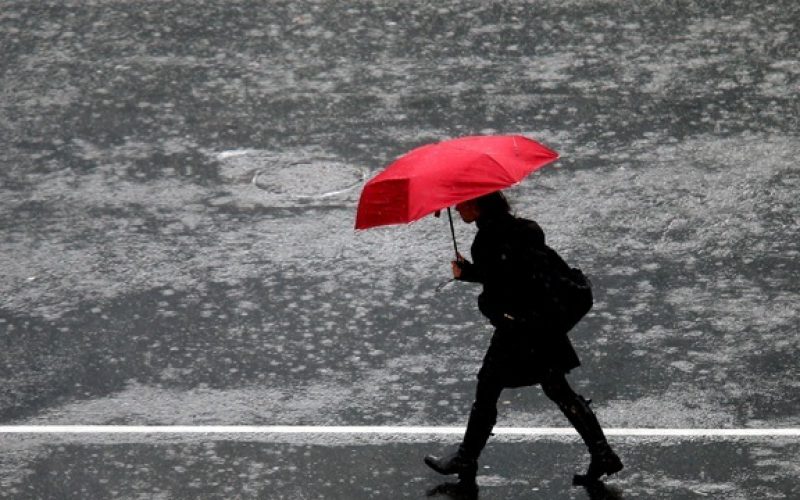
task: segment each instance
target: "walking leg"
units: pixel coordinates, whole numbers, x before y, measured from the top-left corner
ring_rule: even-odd
[[[546,395],[555,402],[579,434],[586,445],[591,455],[591,461],[586,475],[575,475],[575,482],[589,482],[596,481],[605,474],[610,475],[617,472],[623,468],[623,464],[617,455],[612,450],[594,413],[589,405],[590,401],[575,393],[568,383],[563,373],[551,371],[542,383],[542,387]]]
[[[485,446],[496,422],[497,414],[496,405],[503,388],[501,384],[487,378],[479,378],[475,400],[472,406],[465,433],[461,444],[456,452],[444,458],[439,458],[431,455],[425,457],[425,463],[434,470],[442,474],[458,474],[460,481],[474,482],[477,471],[477,459]]]
[[[465,433],[461,446],[467,455],[477,459],[487,443],[497,419],[497,403],[503,388],[498,382],[483,379],[478,382],[476,390],[476,397],[472,406]]]

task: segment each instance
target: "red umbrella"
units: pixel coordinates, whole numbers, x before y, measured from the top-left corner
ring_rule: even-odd
[[[558,153],[528,138],[517,135],[505,136],[469,136],[426,145],[413,150],[398,159],[365,184],[360,198],[355,223],[356,229],[364,229],[376,226],[411,222],[442,209],[473,198],[512,186],[534,171],[557,159]]]

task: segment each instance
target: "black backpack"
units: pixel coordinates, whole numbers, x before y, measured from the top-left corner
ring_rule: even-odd
[[[550,284],[552,293],[551,298],[555,314],[553,318],[559,330],[565,333],[571,330],[591,309],[593,305],[593,296],[591,282],[579,268],[570,267],[556,251],[545,245],[545,252],[550,270]]]
[[[544,320],[560,333],[565,333],[572,329],[593,307],[593,296],[591,282],[580,269],[569,266],[557,252],[536,237],[529,237],[535,232],[530,230],[532,222],[525,219],[516,219],[520,223],[517,230],[524,231],[516,240],[518,245],[517,251],[521,253],[519,263],[524,266],[526,262],[532,264],[523,272],[528,282],[524,287],[528,292],[527,307],[540,321]],[[537,224],[535,231],[541,232]]]

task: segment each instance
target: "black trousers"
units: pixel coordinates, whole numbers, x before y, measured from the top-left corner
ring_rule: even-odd
[[[540,383],[544,392],[548,398],[555,402],[579,434],[592,454],[598,453],[609,446],[594,413],[591,409],[587,400],[575,393],[567,381],[564,373],[552,369],[544,372]],[[502,390],[506,387],[500,380],[490,377],[479,377],[475,396],[461,448],[462,452],[473,458],[478,458],[485,445],[497,420],[497,404]]]

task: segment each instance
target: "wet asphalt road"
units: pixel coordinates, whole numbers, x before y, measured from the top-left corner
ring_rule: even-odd
[[[591,399],[607,427],[800,427],[798,232],[800,77],[800,5],[787,0],[766,2],[383,2],[3,2],[0,12],[0,219],[0,424],[164,424],[463,425],[474,388],[474,376],[491,332],[475,309],[476,289],[462,283],[435,290],[448,276],[452,249],[446,221],[430,218],[408,226],[353,232],[355,205],[361,183],[398,155],[425,142],[470,133],[524,133],[562,153],[562,159],[509,192],[517,212],[540,222],[553,246],[592,277],[598,291],[595,309],[571,334],[584,365],[569,376],[578,391]],[[64,445],[0,435],[2,496],[13,498],[158,497],[380,498],[402,490],[415,497],[436,479],[415,465],[429,445],[392,443],[364,448],[381,463],[381,482],[366,472],[369,464],[354,447],[237,442],[119,444],[74,440]],[[797,497],[797,441],[667,444],[669,452],[694,460],[656,460],[660,444],[621,440],[620,447],[634,464],[616,482],[631,497]],[[532,456],[508,443],[487,450],[504,480],[482,487],[484,497],[586,498],[586,492],[521,471],[581,459],[582,449],[543,441]],[[500,425],[564,426],[563,416],[537,389],[507,391],[501,399]],[[312,480],[303,467],[339,458],[345,452],[359,465],[349,486],[336,486],[341,470],[326,468]],[[280,467],[274,485],[265,473],[228,464],[238,452],[254,467]],[[204,476],[197,491],[172,466]],[[475,228],[457,226],[465,249]],[[714,479],[703,478],[695,464],[710,463]],[[210,459],[199,456],[204,445],[217,452]],[[134,483],[126,470],[141,471]]]
[[[410,457],[421,456],[436,442],[361,444],[219,440],[184,442],[178,440],[159,443],[61,442],[44,445],[38,459],[28,464],[27,480],[4,491],[13,498],[287,498],[295,499],[426,498],[438,487],[454,482],[408,463]],[[781,459],[788,458],[797,463],[800,453],[797,441],[771,440],[764,442],[715,441],[625,440],[617,447],[634,469],[603,485],[576,487],[571,485],[572,472],[583,471],[586,457],[581,445],[575,440],[540,439],[535,442],[495,442],[486,449],[479,478],[479,497],[483,499],[507,499],[511,498],[616,500],[637,498],[660,499],[709,498],[739,499],[792,498],[797,496],[796,468]],[[434,499],[459,498],[457,490],[429,496]]]

